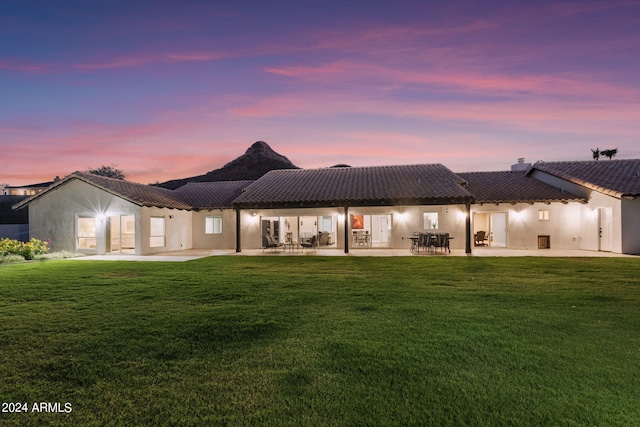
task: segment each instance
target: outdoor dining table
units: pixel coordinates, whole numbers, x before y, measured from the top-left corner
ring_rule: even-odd
[[[433,246],[434,250],[438,247],[451,252],[449,245],[449,241],[455,237],[450,236],[449,233],[419,233],[419,236],[414,236],[408,237],[411,239],[412,243],[410,250],[412,252],[415,250],[418,254],[420,251],[420,246],[422,246],[428,250],[429,252],[429,248]]]

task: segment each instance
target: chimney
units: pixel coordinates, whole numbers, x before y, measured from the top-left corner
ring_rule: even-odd
[[[531,165],[531,163],[525,163],[525,158],[517,158],[517,163],[511,166],[511,171],[526,171]]]

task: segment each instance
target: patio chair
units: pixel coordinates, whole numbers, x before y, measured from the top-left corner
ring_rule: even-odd
[[[431,246],[435,246],[435,235],[431,233],[421,233],[419,234],[418,245],[418,253],[421,247],[428,251]]]
[[[312,249],[313,247],[314,251],[318,246],[318,240],[317,236],[313,235],[310,239],[305,239],[300,242],[300,246],[304,249]]]
[[[275,252],[276,251],[278,247],[284,246],[282,244],[282,243],[277,242],[273,236],[269,235],[262,235],[262,243],[263,251],[268,248],[273,248]]]
[[[450,238],[449,233],[445,233],[441,234],[437,234],[436,236],[437,240],[436,247],[437,247],[441,248],[443,252],[447,251],[451,254],[449,239],[450,241]]]
[[[487,243],[488,239],[485,231],[479,231],[474,235],[475,239],[475,246],[487,246]]]

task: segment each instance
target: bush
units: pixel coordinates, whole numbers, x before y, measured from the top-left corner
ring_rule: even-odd
[[[63,259],[81,257],[85,254],[66,251],[59,251],[61,252],[56,252],[45,254],[35,255],[33,259],[36,260],[58,260]]]
[[[21,255],[25,260],[30,260],[34,258],[34,256],[49,253],[48,243],[33,238],[27,243],[22,242],[5,238],[0,240],[0,256],[15,255]]]
[[[3,263],[15,263],[24,262],[25,258],[20,255],[10,254],[6,254],[8,255],[0,255],[0,264]]]

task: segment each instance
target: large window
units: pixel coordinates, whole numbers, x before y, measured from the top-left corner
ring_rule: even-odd
[[[438,213],[436,212],[424,212],[423,215],[423,220],[424,224],[423,228],[426,230],[434,230],[439,228],[438,221]]]
[[[93,217],[78,217],[77,226],[77,245],[78,249],[96,249],[96,219]]]
[[[205,234],[222,234],[222,216],[207,216],[205,219]]]
[[[165,217],[150,217],[150,247],[161,247],[165,246]]]

